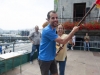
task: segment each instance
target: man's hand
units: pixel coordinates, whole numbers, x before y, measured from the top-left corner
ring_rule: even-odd
[[[35,42],[31,41],[33,45],[33,43]]]
[[[72,31],[74,32],[74,33],[78,31],[80,26],[74,26]]]

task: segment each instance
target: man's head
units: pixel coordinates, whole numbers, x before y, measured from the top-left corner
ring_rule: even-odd
[[[86,36],[88,36],[88,33],[86,33]]]
[[[35,29],[35,31],[38,32],[39,28],[36,24]]]
[[[56,12],[52,10],[53,11],[49,11],[47,15],[47,19],[51,26],[55,28],[56,27],[58,26],[58,17]]]

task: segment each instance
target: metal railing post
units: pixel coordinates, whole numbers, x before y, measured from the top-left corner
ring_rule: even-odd
[[[14,44],[16,43],[13,43],[13,53],[14,51]]]

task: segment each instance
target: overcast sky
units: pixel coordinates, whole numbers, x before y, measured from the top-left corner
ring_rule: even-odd
[[[0,0],[0,28],[4,30],[13,30],[26,29],[30,29],[34,28],[35,25],[39,25],[40,28],[42,28],[42,24],[46,21],[46,18],[47,12],[54,9],[54,0]]]

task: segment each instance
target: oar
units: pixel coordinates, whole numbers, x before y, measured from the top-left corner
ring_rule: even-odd
[[[84,19],[85,19],[94,7],[95,7],[96,3],[93,4],[93,5],[85,15],[82,19],[78,24],[77,26],[81,26],[80,25]]]

